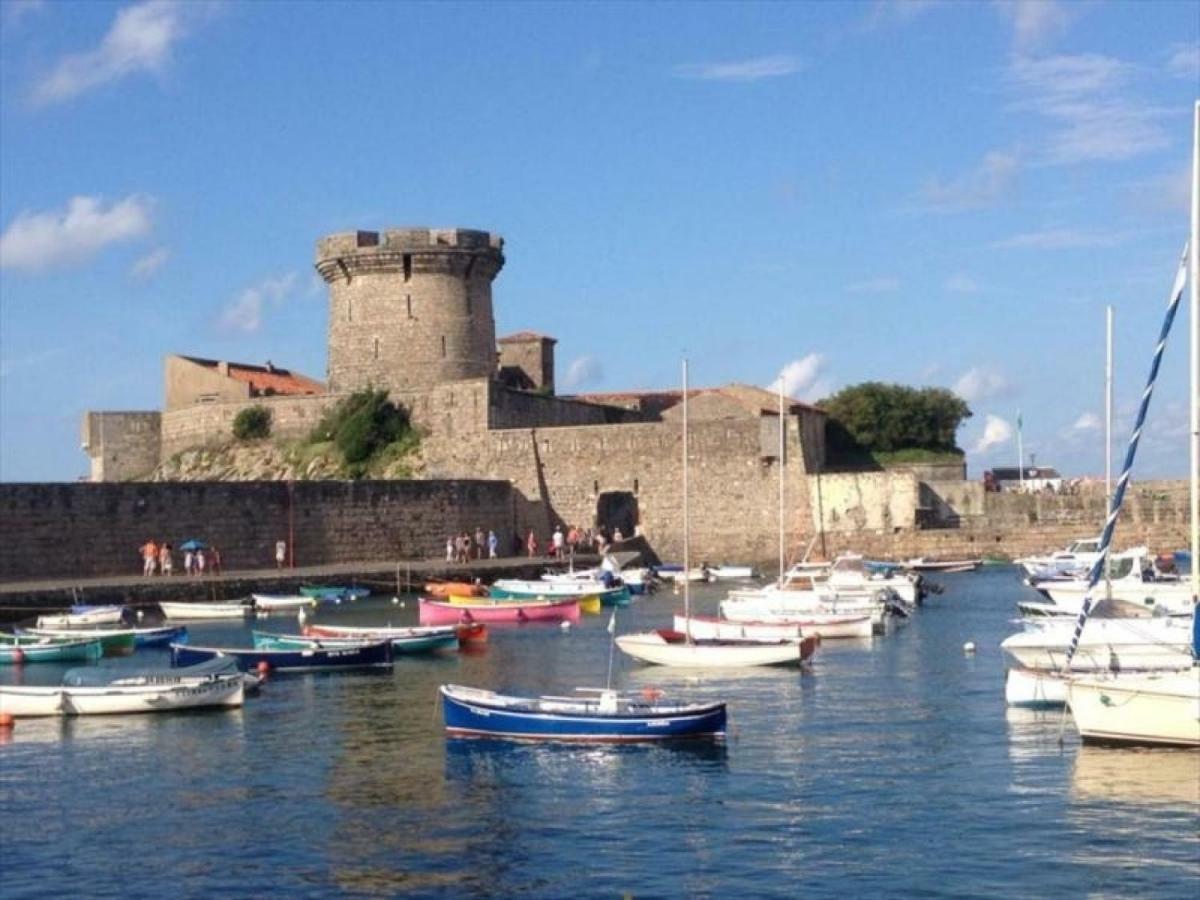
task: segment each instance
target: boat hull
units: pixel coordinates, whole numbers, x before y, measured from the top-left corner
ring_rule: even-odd
[[[1009,707],[1035,709],[1060,708],[1066,703],[1066,680],[1061,674],[1021,668],[1009,668],[1006,673],[1005,688],[1006,703]]]
[[[854,617],[828,617],[823,620],[814,618],[775,622],[763,622],[755,621],[737,622],[713,616],[693,615],[689,621],[686,616],[676,613],[672,624],[676,631],[690,633],[695,639],[710,640],[740,640],[763,641],[798,640],[804,637],[816,636],[822,639],[857,638],[870,638],[875,631],[870,616]]]
[[[370,642],[359,638],[350,638],[324,637],[312,635],[283,635],[252,632],[256,649],[286,649],[358,647]],[[388,638],[393,656],[427,653],[458,648],[459,639],[454,631],[447,633]]]
[[[488,692],[443,685],[441,689],[445,726],[451,736],[497,738],[540,741],[595,742],[642,742],[724,737],[727,716],[724,702],[668,707],[648,701],[632,708],[604,711],[600,702],[545,698],[540,701],[525,701],[525,709],[513,704],[522,698],[503,698]]]
[[[1071,672],[1102,672],[1116,670],[1154,671],[1180,670],[1192,663],[1191,630],[1187,625],[1163,619],[1091,619],[1082,633],[1078,649],[1071,661]],[[1073,623],[1055,624],[1013,634],[1001,643],[1001,648],[1023,668],[1039,670],[1060,670],[1065,665],[1067,649],[1074,629]]]
[[[272,673],[289,673],[389,668],[393,665],[390,644],[386,641],[376,643],[334,648],[307,648],[271,650],[264,649],[193,647],[177,644],[171,645],[173,666],[189,666],[219,657],[233,658],[241,671],[257,671],[264,662]]]
[[[68,613],[39,616],[37,622],[38,628],[64,628],[97,625],[116,624],[123,620],[124,608],[120,606],[97,606],[95,607],[74,607]]]
[[[452,624],[462,622],[498,623],[555,622],[578,622],[580,618],[580,604],[576,597],[566,599],[521,601],[505,600],[494,601],[482,600],[468,604],[457,604],[423,598],[419,601],[419,621],[424,625]]]
[[[319,602],[318,598],[302,595],[279,595],[251,594],[255,609],[265,611],[273,611],[294,610],[315,607]]]
[[[238,619],[242,618],[252,610],[250,606],[239,603],[196,603],[160,601],[159,605],[165,617],[172,620],[205,620]]]
[[[244,681],[241,673],[196,683],[164,685],[115,685],[99,687],[26,687],[0,686],[0,711],[18,717],[98,715],[163,712],[202,707],[240,707],[244,701]]]
[[[707,669],[740,668],[773,665],[798,665],[815,649],[816,638],[811,638],[801,642],[785,641],[774,643],[763,643],[751,641],[688,642],[677,632],[656,631],[623,635],[616,638],[616,645],[626,654],[643,663],[671,667]]]
[[[0,665],[14,665],[44,662],[91,661],[100,659],[103,655],[103,648],[99,640],[82,640],[55,642],[44,644],[31,643],[9,644],[0,645]]]
[[[1070,678],[1067,687],[1067,701],[1082,741],[1090,743],[1200,747],[1200,668],[1194,667],[1173,673],[1151,674],[1121,674],[1106,678]]]

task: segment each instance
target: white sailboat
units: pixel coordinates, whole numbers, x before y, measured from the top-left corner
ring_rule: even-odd
[[[1107,678],[1070,678],[1067,687],[1067,702],[1082,740],[1088,742],[1123,744],[1177,745],[1200,748],[1200,568],[1200,383],[1200,100],[1194,106],[1191,222],[1188,265],[1190,288],[1190,448],[1191,588],[1193,604],[1192,640],[1193,666],[1175,673],[1149,674],[1117,674]]]
[[[619,636],[614,640],[622,652],[646,664],[703,669],[716,669],[785,664],[798,664],[815,650],[816,639],[801,641],[791,638],[769,641],[749,639],[699,639],[691,632],[690,583],[685,579],[683,583],[684,605],[684,630],[665,629]],[[683,571],[690,571],[688,464],[688,403],[687,362],[685,358],[682,369],[683,425],[682,451],[683,461]]]

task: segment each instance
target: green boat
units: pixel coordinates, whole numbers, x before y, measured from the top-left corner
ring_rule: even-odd
[[[44,641],[40,643],[0,643],[0,665],[11,665],[20,663],[92,661],[100,659],[104,652],[100,640]]]
[[[50,639],[60,641],[78,641],[85,640],[98,641],[102,647],[104,656],[108,657],[132,655],[136,647],[136,629],[28,629],[19,631],[19,638],[23,641],[31,639],[35,642]]]

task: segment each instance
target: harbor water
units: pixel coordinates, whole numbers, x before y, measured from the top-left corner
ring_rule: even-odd
[[[620,688],[659,688],[677,697],[728,700],[732,730],[726,742],[670,746],[562,746],[445,739],[436,700],[438,684],[455,683],[526,693],[559,693],[604,684],[609,664],[608,610],[567,630],[554,626],[494,627],[483,651],[400,659],[392,673],[276,676],[239,711],[18,722],[0,748],[0,894],[7,899],[55,896],[185,896],[706,897],[1196,897],[1200,880],[1200,752],[1082,747],[1063,713],[1005,710],[1001,643],[1024,590],[1011,567],[989,567],[975,573],[933,576],[943,588],[907,624],[871,641],[825,641],[809,669],[764,669],[705,676],[638,666],[616,653],[613,678]],[[388,596],[320,611],[318,620],[398,625],[415,622],[414,599],[396,606]],[[679,599],[666,590],[617,613],[617,632],[667,626]],[[249,643],[248,625],[189,625],[192,644]],[[32,665],[0,672],[5,682],[54,683],[63,668]],[[713,613],[725,589],[703,584],[692,591],[696,609]],[[146,665],[166,659],[165,652],[145,652],[104,665]],[[296,631],[290,615],[252,623],[269,631]]]

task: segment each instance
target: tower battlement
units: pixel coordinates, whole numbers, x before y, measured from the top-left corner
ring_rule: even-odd
[[[331,392],[348,392],[370,387],[404,390],[424,389],[448,381],[494,376],[496,368],[496,338],[490,285],[503,266],[503,238],[490,232],[470,229],[402,228],[380,231],[354,231],[328,235],[317,242],[315,268],[329,286],[330,305],[328,382]]]

